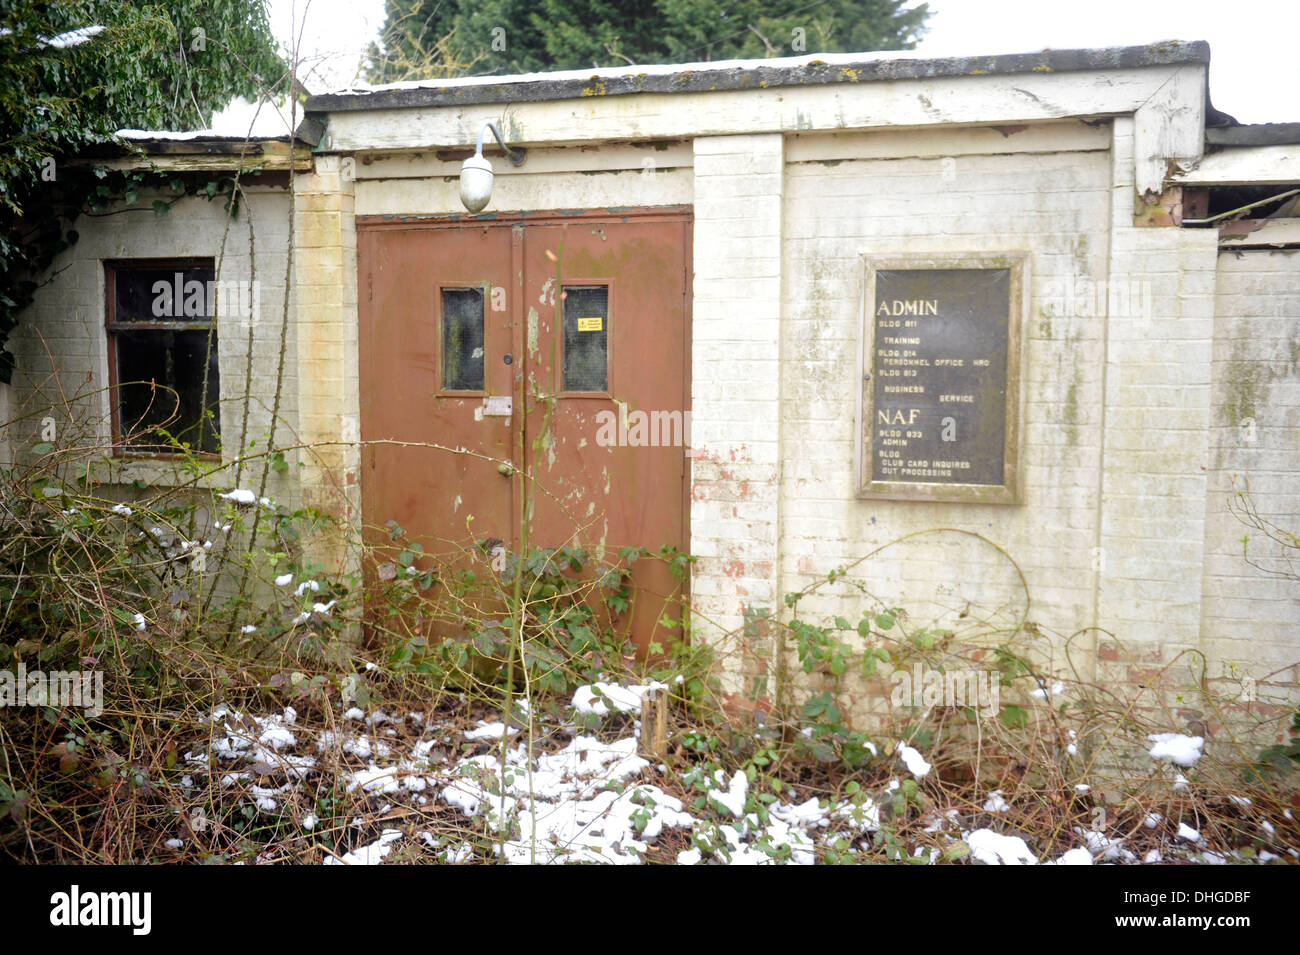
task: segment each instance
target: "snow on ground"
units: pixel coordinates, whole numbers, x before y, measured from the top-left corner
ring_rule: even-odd
[[[353,706],[331,730],[305,730],[292,706],[277,714],[255,718],[222,704],[209,713],[207,738],[184,754],[183,788],[202,791],[216,779],[229,796],[268,816],[284,816],[296,830],[332,840],[327,865],[375,865],[393,853],[456,864],[474,860],[476,853],[465,832],[478,832],[478,858],[491,851],[513,864],[595,863],[641,864],[660,837],[674,830],[677,864],[814,864],[818,849],[833,846],[852,854],[882,828],[882,810],[901,797],[897,778],[872,795],[864,789],[837,803],[787,791],[760,816],[758,796],[745,772],[725,773],[705,764],[691,767],[665,791],[671,777],[638,753],[635,731],[617,740],[589,727],[593,717],[637,713],[643,687],[607,683],[582,688],[573,696],[572,714],[589,728],[570,723],[528,736],[528,706],[519,706],[519,726],[494,718],[465,728],[463,721],[441,721],[428,714],[390,715]],[[1041,861],[1022,837],[985,827],[966,831],[959,809],[936,809],[920,820],[932,844],[907,846],[907,854],[932,865],[947,845],[967,844],[972,862],[993,865],[1034,865]],[[1075,827],[1075,845],[1042,862],[1059,865],[1138,862],[1121,837]],[[1180,823],[1164,854],[1207,864],[1223,864],[1230,857],[1209,850],[1198,831]],[[1201,740],[1169,734],[1152,742],[1174,762],[1199,756]],[[933,768],[915,748],[899,743],[895,753],[918,780]],[[1009,814],[1015,807],[1001,790],[993,790],[982,807],[990,815]],[[351,795],[332,821],[317,794],[340,792]],[[370,816],[412,819],[414,832],[365,822]],[[1151,812],[1144,822],[1153,831],[1165,821]],[[1161,851],[1151,849],[1142,861],[1162,862]],[[685,805],[683,785],[695,801]]]
[[[392,829],[385,829],[378,840],[347,853],[341,859],[330,857],[325,859],[324,865],[378,865],[391,850],[391,843],[403,838],[400,830]]]
[[[1036,864],[1038,860],[1028,847],[1022,838],[1002,834],[986,828],[967,833],[964,840],[970,848],[972,857],[975,861],[988,865],[1009,865]]]
[[[991,813],[999,813],[1006,812],[1009,806],[1001,790],[994,790],[990,794],[983,806],[983,811]]]
[[[634,685],[626,687],[615,684],[600,682],[578,688],[571,702],[577,713],[606,717],[612,711],[639,714],[641,710],[641,695],[651,689],[669,689],[667,684],[653,681],[646,685]]]
[[[1175,733],[1165,733],[1163,734],[1153,734],[1147,737],[1153,744],[1149,751],[1152,759],[1167,759],[1180,766],[1187,767],[1193,766],[1200,758],[1204,739]]]
[[[1059,859],[1055,860],[1055,865],[1093,865],[1093,860],[1090,852],[1086,849],[1079,847],[1067,851]]]
[[[900,744],[897,751],[908,769],[918,780],[929,773],[932,767],[930,763],[925,760],[917,750],[908,745]]]

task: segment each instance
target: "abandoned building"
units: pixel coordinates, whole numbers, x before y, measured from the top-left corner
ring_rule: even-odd
[[[274,497],[327,510],[354,527],[396,521],[437,553],[436,542],[490,539],[519,547],[524,465],[538,462],[531,545],[672,548],[696,556],[689,581],[693,640],[741,638],[731,675],[738,693],[771,664],[762,617],[784,613],[784,597],[850,565],[862,589],[812,591],[800,610],[848,617],[866,597],[938,625],[1033,626],[1093,680],[1132,679],[1192,651],[1207,680],[1250,686],[1247,705],[1294,702],[1300,683],[1300,591],[1294,550],[1245,525],[1238,501],[1280,528],[1300,530],[1300,218],[1300,125],[1242,126],[1210,106],[1206,43],[1169,42],[1139,47],[929,60],[912,54],[860,54],[407,83],[311,96],[295,139],[255,141],[142,133],[110,165],[242,176],[240,216],[198,195],[157,216],[144,195],[137,209],[85,222],[16,334],[17,377],[0,395],[6,459],[31,445],[42,405],[70,393],[112,455],[103,462],[115,483],[179,481],[172,461],[132,453],[124,422],[141,412],[118,381],[202,377],[203,357],[180,334],[162,341],[132,309],[168,282],[181,311],[189,282],[217,282],[222,299],[185,316],[184,332],[217,341],[206,401],[219,401],[219,437],[196,424],[206,398],[191,380],[185,401],[197,446],[232,464],[208,479],[214,488],[240,487],[239,449],[264,438],[274,417],[292,466],[271,478]],[[632,627],[642,646],[656,638],[659,607],[645,600]],[[662,596],[678,587],[662,565],[645,564],[639,584]],[[360,560],[344,538],[319,545],[336,567]]]

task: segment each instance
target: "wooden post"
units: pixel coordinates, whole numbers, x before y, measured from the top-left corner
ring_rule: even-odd
[[[666,756],[668,738],[667,723],[669,694],[663,690],[652,687],[641,694],[640,752],[643,757],[661,760]]]

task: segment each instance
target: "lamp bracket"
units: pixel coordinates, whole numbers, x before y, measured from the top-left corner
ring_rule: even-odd
[[[510,164],[517,167],[522,165],[526,158],[526,150],[518,147],[512,148],[507,146],[496,123],[488,121],[483,126],[478,133],[476,151],[476,155],[482,156],[485,133],[490,129],[501,148],[505,153],[506,157]]]

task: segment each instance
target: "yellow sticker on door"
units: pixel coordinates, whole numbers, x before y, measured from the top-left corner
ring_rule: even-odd
[[[603,317],[598,316],[592,317],[579,317],[577,320],[577,330],[580,332],[598,332],[602,330],[603,326]]]

